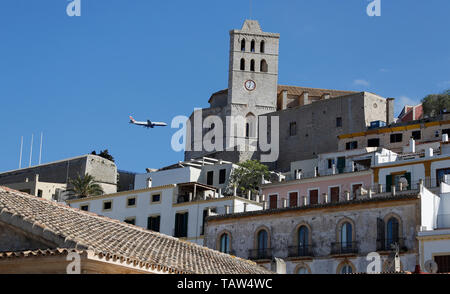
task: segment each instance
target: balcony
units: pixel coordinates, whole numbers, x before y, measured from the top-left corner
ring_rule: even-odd
[[[249,250],[249,259],[252,260],[267,260],[267,259],[271,260],[272,258],[272,249],[270,248],[266,248],[264,249],[253,249]]]
[[[407,251],[407,247],[405,245],[405,238],[398,238],[394,239],[377,239],[377,251],[395,251],[395,244],[398,244],[399,246],[399,250],[400,252],[404,252]]]
[[[355,242],[339,242],[331,243],[331,255],[338,255],[353,254],[357,254],[358,252],[358,242],[354,241]]]
[[[288,247],[288,257],[294,258],[297,257],[313,257],[312,248],[312,246],[308,245],[305,245],[301,246],[294,246]]]

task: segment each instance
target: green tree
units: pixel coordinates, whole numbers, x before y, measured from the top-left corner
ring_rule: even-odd
[[[233,191],[234,187],[236,186],[239,192],[244,195],[247,195],[248,191],[255,193],[258,191],[260,184],[261,186],[262,177],[268,181],[271,175],[267,166],[262,164],[256,160],[249,160],[238,164],[240,166],[234,169],[231,174],[228,189],[229,192]]]
[[[70,179],[69,182],[72,186],[68,191],[70,191],[74,193],[76,197],[83,198],[91,196],[102,195],[104,192],[100,185],[96,183],[94,178],[91,174],[86,173],[84,177],[80,177],[80,175],[79,175],[74,179]]]
[[[104,149],[106,150],[101,150],[99,154],[97,154],[95,150],[90,154],[94,155],[97,155],[101,157],[111,161],[114,162],[114,157],[110,155],[108,149]]]
[[[422,104],[424,115],[424,117],[434,117],[444,112],[449,111],[450,111],[450,89],[447,90],[439,94],[431,94],[422,99]]]

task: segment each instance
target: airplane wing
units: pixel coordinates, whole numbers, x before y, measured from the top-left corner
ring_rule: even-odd
[[[161,122],[152,122],[152,125],[155,126],[167,126],[167,123]]]

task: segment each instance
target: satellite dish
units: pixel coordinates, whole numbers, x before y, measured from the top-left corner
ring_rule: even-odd
[[[429,260],[425,262],[424,267],[427,272],[435,274],[438,270],[438,266],[436,262],[432,260]]]

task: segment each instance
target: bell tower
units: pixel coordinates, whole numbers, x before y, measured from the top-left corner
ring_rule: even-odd
[[[278,72],[278,64],[279,34],[263,32],[257,20],[246,20],[241,30],[234,30],[230,31],[230,54],[228,94],[228,104],[246,105],[256,109],[251,110],[256,115],[262,114],[261,110],[267,108],[267,111],[263,112],[276,111]]]

